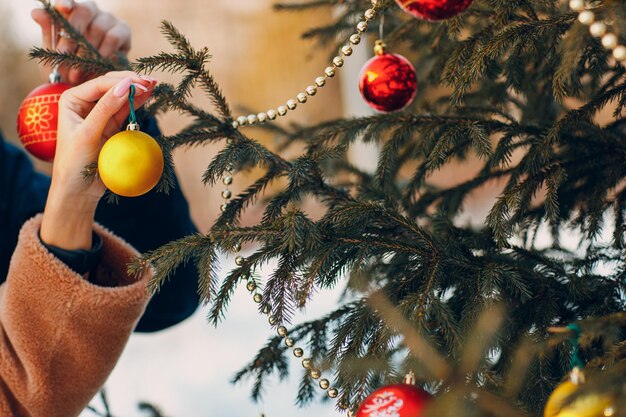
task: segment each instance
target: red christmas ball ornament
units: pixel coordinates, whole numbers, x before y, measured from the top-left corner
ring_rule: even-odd
[[[405,377],[404,383],[386,386],[372,392],[361,405],[356,413],[356,417],[420,417],[425,411],[432,397],[425,391],[414,385],[415,381],[414,376],[412,373]]]
[[[435,21],[448,19],[466,10],[472,2],[472,0],[396,0],[397,3],[402,9],[418,18],[426,20]]]
[[[72,86],[68,84],[59,82],[53,82],[44,84],[36,88],[25,98],[20,107],[17,118],[17,128],[20,139],[24,146],[31,154],[40,159],[46,161],[51,161],[54,159],[57,135],[58,115],[58,105],[61,94]]]
[[[359,76],[359,88],[362,96],[369,106],[381,112],[392,112],[402,109],[411,103],[417,93],[417,78],[415,70],[411,63],[401,55],[388,53],[384,49],[384,45],[379,40],[375,49],[376,55],[364,65]]]

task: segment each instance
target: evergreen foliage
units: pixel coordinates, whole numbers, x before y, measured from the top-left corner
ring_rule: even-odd
[[[233,129],[230,106],[208,68],[209,50],[193,48],[182,34],[167,21],[161,28],[175,50],[137,60],[132,66],[137,71],[167,70],[181,74],[179,85],[160,85],[148,110],[153,114],[173,109],[190,116],[193,122],[177,134],[160,139],[167,149],[227,140],[224,148],[208,164],[203,181],[212,186],[228,171],[262,167],[265,174],[232,201],[208,234],[189,236],[145,255],[135,268],[151,264],[157,272],[151,286],[156,290],[178,264],[193,261],[199,268],[201,297],[211,306],[209,320],[219,324],[237,287],[248,280],[262,283],[255,270],[273,260],[278,268],[266,278],[260,311],[268,307],[278,323],[285,323],[321,289],[345,286],[344,302],[328,315],[295,326],[290,333],[326,373],[333,372],[340,392],[339,404],[353,407],[380,384],[395,382],[410,368],[418,372],[419,381],[440,397],[442,412],[459,415],[539,415],[550,392],[569,370],[570,348],[567,333],[550,336],[548,328],[578,322],[583,332],[581,356],[588,362],[589,382],[584,389],[615,393],[619,412],[626,410],[626,261],[625,252],[626,176],[625,69],[604,50],[560,0],[476,0],[466,12],[453,19],[437,23],[416,20],[403,13],[392,0],[384,0],[382,5],[389,48],[406,50],[417,71],[422,88],[411,108],[398,113],[329,121],[316,126],[281,128],[267,125],[284,147],[299,145],[305,150],[297,158],[287,159],[248,136],[245,129]],[[304,11],[341,5],[333,25],[311,29],[303,35],[323,45],[341,46],[369,2],[364,0],[322,1],[276,5],[277,10]],[[259,399],[268,375],[288,376],[290,351],[274,336],[234,379],[254,378],[253,399]],[[481,228],[458,221],[468,197],[481,186],[501,183],[502,189]],[[479,158],[482,167],[470,180],[445,188],[432,184],[431,174],[469,158]],[[32,55],[45,61],[83,66],[95,72],[109,71],[109,64],[86,47],[77,58],[38,49]],[[376,172],[364,172],[350,162],[346,152],[357,140],[376,144],[381,148]],[[253,241],[258,249],[220,282],[217,275],[219,252]],[[263,196],[269,200],[260,225],[239,227],[240,213]],[[617,28],[626,28],[626,11],[618,1],[599,3],[595,15],[612,19]],[[303,372],[297,399],[300,406],[316,399],[315,381]],[[328,209],[319,220],[313,220],[298,204],[306,197],[314,197]],[[197,85],[214,103],[211,110],[199,109],[190,102],[191,89]],[[578,245],[574,250],[560,244],[564,233],[577,232]],[[596,114],[607,107],[615,109],[612,122],[599,125]],[[286,187],[272,196],[264,195],[267,185],[286,179]],[[539,246],[536,238],[545,225],[552,237],[549,245]]]

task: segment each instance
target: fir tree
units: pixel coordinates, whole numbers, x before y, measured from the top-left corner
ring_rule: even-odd
[[[269,309],[277,325],[289,322],[295,310],[304,307],[320,288],[345,287],[344,302],[327,315],[295,326],[289,334],[312,353],[311,360],[335,376],[339,406],[356,407],[374,387],[398,381],[409,369],[416,370],[420,382],[439,397],[442,415],[539,415],[549,394],[570,368],[569,332],[553,335],[547,330],[577,322],[583,331],[581,356],[587,364],[589,382],[583,390],[614,393],[619,414],[626,413],[626,262],[624,241],[626,205],[626,126],[623,111],[626,104],[625,68],[611,57],[562,2],[554,0],[475,0],[467,11],[450,20],[434,23],[413,19],[402,12],[391,0],[382,1],[387,45],[409,51],[421,84],[417,99],[405,112],[329,121],[316,126],[282,128],[268,123],[283,147],[299,145],[304,150],[297,158],[287,159],[234,128],[231,110],[210,70],[208,49],[195,49],[177,29],[165,21],[161,29],[174,48],[131,64],[137,72],[170,71],[182,75],[179,85],[160,85],[147,111],[154,114],[172,109],[189,115],[194,120],[176,135],[160,138],[168,152],[177,147],[223,141],[225,146],[208,165],[202,181],[213,186],[227,171],[263,167],[264,175],[230,202],[209,233],[189,236],[145,255],[135,268],[150,264],[157,272],[151,284],[155,292],[177,265],[194,261],[199,270],[201,295],[210,306],[209,322],[220,323],[235,289],[246,282],[264,283],[260,310]],[[340,12],[332,26],[312,28],[303,35],[321,44],[341,46],[369,1],[345,0],[278,4],[275,9],[300,11],[340,5]],[[259,399],[266,378],[276,372],[281,378],[287,375],[290,351],[278,336],[272,337],[248,366],[238,372],[233,381],[254,377],[253,399]],[[457,221],[470,192],[496,180],[505,185],[481,227],[472,227]],[[432,184],[429,177],[452,162],[477,157],[483,166],[473,178],[445,189]],[[79,57],[36,49],[33,57],[101,72],[117,66],[84,47]],[[378,144],[381,152],[375,173],[364,172],[350,162],[346,151],[358,140]],[[257,249],[223,279],[217,279],[218,254],[246,242],[254,242]],[[618,2],[605,1],[595,9],[596,16],[610,18],[617,28],[626,28],[626,9]],[[254,227],[239,227],[240,213],[263,197],[268,201],[262,222]],[[315,381],[304,371],[296,399],[302,405],[316,399]],[[321,219],[313,221],[298,204],[311,195],[327,208]],[[189,102],[192,88],[199,87],[213,102],[212,110],[200,109]],[[565,231],[576,231],[579,237],[576,250],[565,248],[560,241]],[[612,122],[600,126],[594,116],[608,106],[615,108]],[[269,277],[258,276],[254,271],[272,259],[279,265]],[[541,226],[548,226],[552,241],[546,248],[536,245]],[[268,185],[286,179],[286,187],[273,195],[263,193]]]

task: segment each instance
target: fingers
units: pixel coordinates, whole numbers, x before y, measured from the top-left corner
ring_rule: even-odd
[[[51,20],[49,16],[44,9],[40,8],[36,8],[31,11],[31,16],[36,23],[41,27],[42,35],[42,47],[46,49],[50,49],[52,47],[51,42]]]
[[[99,51],[102,56],[110,57],[114,56],[117,52],[127,53],[130,49],[131,35],[131,28],[125,23],[120,21],[116,21],[116,24],[106,33],[99,46]]]
[[[131,72],[117,72],[107,74],[68,90],[63,94],[60,103],[62,112],[69,111],[84,117],[84,121],[81,125],[84,135],[80,135],[94,140],[99,140],[104,130],[111,120],[119,117],[118,113],[128,102],[128,95],[131,84],[135,85],[136,89],[137,105],[143,104],[152,91],[154,83]],[[81,114],[81,109],[92,108],[86,115]],[[93,106],[94,101],[98,102]]]
[[[100,12],[96,4],[92,1],[87,1],[89,2],[78,3],[73,7],[67,19],[71,26],[81,33],[86,33],[86,31],[92,22]],[[62,37],[60,37],[56,48],[61,52],[74,52],[76,48],[76,44],[73,40]]]
[[[72,0],[56,0],[54,3],[55,8],[62,14],[65,16],[69,15],[74,7],[74,1]]]

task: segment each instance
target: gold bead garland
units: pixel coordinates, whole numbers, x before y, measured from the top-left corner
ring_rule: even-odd
[[[372,0],[372,7],[364,12],[363,19],[356,26],[356,33],[351,34],[346,44],[340,48],[340,53],[332,59],[332,64],[324,70],[324,74],[315,78],[314,83],[305,88],[305,92],[301,92],[297,94],[295,99],[288,99],[285,104],[279,106],[275,109],[270,109],[265,112],[261,112],[257,114],[243,115],[237,117],[232,123],[233,128],[237,129],[242,126],[251,125],[276,120],[278,116],[286,116],[289,111],[293,111],[297,109],[299,104],[303,104],[307,102],[309,98],[316,95],[318,88],[324,87],[328,78],[333,78],[338,70],[343,66],[345,58],[351,56],[353,52],[353,46],[359,45],[362,39],[362,34],[367,31],[368,25],[376,16],[380,7],[379,0]]]
[[[596,21],[596,17],[589,2],[582,0],[570,0],[569,6],[573,11],[578,12],[578,21],[584,25],[589,27],[590,34],[594,37],[600,39],[600,42],[604,48],[612,52],[613,57],[618,61],[623,62],[626,58],[626,46],[619,44],[617,36],[614,33],[608,32],[607,23],[600,21]]]
[[[237,129],[242,126],[251,125],[276,120],[278,116],[286,116],[288,112],[296,110],[299,104],[306,104],[309,99],[317,94],[319,88],[324,87],[328,78],[334,77],[336,73],[344,64],[344,59],[353,53],[352,46],[358,45],[362,39],[362,33],[366,32],[369,24],[376,16],[380,7],[379,0],[371,0],[372,7],[364,12],[363,20],[356,25],[356,32],[349,37],[348,43],[341,48],[339,54],[333,58],[332,65],[325,68],[323,75],[315,78],[314,83],[306,87],[305,91],[297,94],[295,99],[288,99],[285,104],[261,113],[246,116],[242,115],[236,118],[232,123],[233,128]],[[261,309],[261,313],[268,315],[268,323],[273,326],[279,324],[276,330],[278,335],[283,338],[284,345],[291,349],[294,357],[301,358],[305,355],[304,349],[295,345],[296,341],[289,336],[288,329],[283,325],[278,323],[277,317],[271,314],[270,306],[264,305]],[[326,378],[322,378],[322,372],[314,364],[312,358],[302,358],[301,362],[303,368],[307,370],[310,377],[315,380],[319,380],[318,384],[319,388],[327,392],[328,396],[333,399],[339,397],[339,390],[331,386],[330,381]],[[224,201],[220,208],[223,213],[227,210],[229,200],[233,197],[232,191],[228,188],[233,184],[233,167],[229,166],[222,180],[225,187],[221,194]],[[253,301],[257,304],[263,303],[263,297],[254,279],[250,275],[246,284],[247,290],[252,293]],[[246,263],[244,256],[237,256],[234,263],[238,266],[242,266]],[[241,244],[235,244],[231,250],[238,253],[241,249]],[[347,409],[348,405],[340,402],[339,408]],[[348,410],[348,417],[354,416],[354,410]]]

